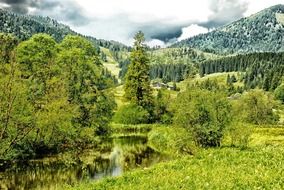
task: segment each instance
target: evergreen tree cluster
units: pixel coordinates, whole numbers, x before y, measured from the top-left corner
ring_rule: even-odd
[[[244,82],[246,88],[255,88],[257,87],[262,88],[265,90],[273,90],[281,84],[282,78],[284,74],[284,53],[253,53],[251,54],[230,56],[214,60],[206,61],[200,64],[200,76],[205,76],[203,75],[208,74],[222,72],[228,72],[237,71],[244,72],[242,79]]]
[[[190,76],[194,76],[198,71],[199,63],[209,59],[210,58],[217,58],[217,55],[209,54],[205,55],[201,52],[199,52],[190,48],[166,48],[168,49],[154,50],[149,51],[150,62],[149,60],[150,70],[150,76],[151,80],[159,78],[166,82],[172,82],[176,81],[177,82],[181,81]],[[124,59],[119,62],[119,66],[121,69],[119,75],[119,77],[123,79],[128,69],[128,65],[130,64],[130,59]]]
[[[189,64],[155,64],[150,66],[150,77],[151,79],[155,79],[159,78],[163,80],[164,83],[167,83],[172,81],[177,82],[179,82],[187,78],[192,70],[194,70],[193,66]]]
[[[280,52],[284,50],[283,42],[284,42],[283,34],[284,30],[284,24],[277,18],[279,14],[283,16],[284,10],[284,5],[277,5],[270,8],[264,10],[256,14],[246,18],[241,19],[228,25],[221,27],[213,31],[206,34],[201,34],[197,36],[184,40],[173,45],[173,47],[189,47],[198,49],[207,52],[221,54],[243,53],[254,52]]]

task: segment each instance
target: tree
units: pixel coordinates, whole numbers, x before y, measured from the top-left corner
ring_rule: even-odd
[[[238,100],[235,104],[236,109],[234,109],[237,115],[235,116],[241,118],[243,122],[247,122],[248,123],[261,125],[262,124],[272,124],[278,121],[279,117],[275,111],[274,110],[277,106],[277,102],[275,101],[271,95],[263,91],[264,90],[254,89],[256,90],[251,90],[243,94],[243,95],[240,100]]]
[[[282,84],[276,88],[274,92],[276,98],[282,102],[283,104],[284,102],[284,84]]]
[[[184,127],[192,136],[197,145],[204,147],[209,147],[220,146],[221,141],[223,136],[224,130],[230,123],[232,119],[231,110],[231,106],[226,97],[226,96],[218,92],[211,92],[207,90],[194,89],[190,89],[178,95],[178,96],[173,106],[174,116],[174,122],[177,126]]]
[[[149,60],[145,47],[146,47],[144,43],[145,41],[144,35],[141,31],[136,34],[134,38],[135,40],[133,50],[131,53],[131,62],[125,77],[125,83],[124,87],[125,91],[125,98],[133,103],[143,107],[145,109],[149,111],[152,109],[153,105],[152,90],[150,86],[149,67]]]
[[[13,151],[14,147],[22,141],[34,128],[34,118],[33,109],[32,105],[28,101],[28,95],[26,85],[22,82],[21,77],[21,73],[19,70],[19,66],[15,60],[15,49],[17,45],[17,40],[13,35],[0,34],[0,101],[0,159],[12,159],[16,157],[21,152],[17,151]]]
[[[11,57],[14,49],[17,45],[18,44],[18,40],[13,36],[10,34],[8,34],[0,33],[0,63],[7,63],[11,61]]]
[[[33,130],[29,140],[33,143],[33,149],[36,151],[57,147],[57,144],[67,142],[73,136],[75,131],[72,125],[72,116],[76,114],[76,106],[68,101],[67,90],[62,72],[63,71],[56,62],[56,43],[53,38],[45,34],[37,34],[28,40],[21,43],[17,48],[17,52],[16,56],[22,75],[22,81],[25,82],[29,94],[28,101],[33,105],[35,124],[36,128]]]
[[[154,112],[155,120],[156,122],[167,123],[171,123],[172,119],[172,113],[170,112],[169,105],[170,105],[169,102],[171,98],[170,92],[168,90],[164,89],[159,89],[158,92],[157,96],[155,99],[155,105]]]
[[[105,91],[104,90],[109,87],[107,84],[101,84],[106,81],[102,81],[102,68],[97,55],[96,50],[89,41],[81,37],[68,35],[64,39],[59,46],[59,53],[57,57],[58,62],[65,72],[64,73],[64,77],[67,83],[68,99],[72,104],[79,106],[79,115],[74,115],[73,124],[81,128],[85,128],[89,127],[95,129],[95,132],[100,134],[105,133],[109,122],[113,114],[113,110],[115,106],[114,98]]]

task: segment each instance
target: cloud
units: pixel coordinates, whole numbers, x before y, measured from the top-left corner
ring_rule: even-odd
[[[90,35],[98,36],[98,38],[111,39],[117,40],[130,45],[131,39],[137,30],[142,30],[148,40],[154,39],[162,41],[167,44],[180,38],[184,39],[186,35],[190,37],[189,33],[196,34],[200,32],[204,33],[204,28],[201,32],[201,27],[210,28],[215,28],[223,25],[242,17],[247,8],[247,2],[244,0],[201,0],[197,3],[186,0],[173,1],[151,0],[145,0],[138,5],[137,6],[137,1],[129,0],[95,0],[91,1],[87,0],[78,0],[78,2],[95,21],[91,24],[95,26],[90,30],[79,28],[75,28],[80,32],[85,31]],[[195,26],[199,24],[200,28],[191,28],[190,32],[186,31],[182,32],[182,30],[191,25]],[[93,7],[101,7],[95,11]]]
[[[40,5],[34,14],[38,14],[52,17],[64,22],[65,23],[70,24],[74,26],[84,26],[88,24],[91,20],[88,16],[84,14],[84,10],[76,1],[72,0],[60,0],[62,1],[54,0],[42,0]]]
[[[2,7],[6,7],[9,10],[17,13],[24,14],[28,13],[30,7],[37,7],[39,3],[39,0],[0,0],[0,2],[2,5]]]
[[[88,24],[90,20],[90,18],[84,14],[84,9],[74,0],[19,0],[0,0],[0,8],[3,7],[11,11],[22,14],[33,14],[52,17],[53,18],[65,23],[68,24],[75,26],[82,26]]]
[[[208,28],[203,27],[195,24],[193,24],[187,27],[183,28],[182,27],[182,32],[181,36],[178,38],[178,42],[179,41],[195,36],[199,34],[205,33],[209,32]]]
[[[105,39],[119,41],[131,45],[132,39],[134,35],[138,30],[142,30],[145,34],[147,41],[158,40],[152,42],[158,42],[162,41],[167,44],[178,39],[183,39],[199,32],[205,32],[202,27],[210,29],[222,26],[238,19],[244,16],[247,16],[270,6],[284,2],[284,0],[263,1],[255,0],[198,0],[198,2],[186,0],[180,0],[176,1],[172,0],[146,0],[139,2],[131,0],[38,0],[0,0],[0,8],[5,7],[15,12],[25,14],[27,13],[52,17],[53,18],[71,26],[72,29],[83,34]]]
[[[155,47],[158,46],[162,47],[166,47],[166,43],[163,41],[157,39],[153,39],[151,40],[146,42],[147,45],[151,47]]]
[[[247,11],[249,3],[249,1],[245,0],[210,0],[209,6],[211,11],[212,11],[210,15],[209,13],[209,23],[215,23],[215,27],[219,25],[223,25],[228,23],[232,21],[234,21],[243,17],[245,12]]]

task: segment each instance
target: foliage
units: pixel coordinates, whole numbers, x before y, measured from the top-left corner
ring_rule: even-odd
[[[0,82],[0,117],[0,139],[1,143],[0,154],[0,159],[11,159],[41,156],[47,153],[57,152],[73,146],[77,144],[83,146],[87,143],[96,141],[96,136],[105,135],[108,131],[108,124],[113,114],[113,110],[115,107],[114,97],[106,89],[110,87],[108,81],[110,75],[103,75],[103,69],[98,59],[96,50],[90,42],[81,37],[67,36],[60,45],[53,38],[45,34],[37,34],[28,40],[17,45],[17,39],[10,35],[0,34],[1,47]]]
[[[130,104],[122,106],[114,115],[114,120],[116,123],[125,124],[137,124],[148,123],[149,121],[150,116],[147,110],[146,110],[142,107],[135,104]]]
[[[251,125],[242,123],[240,122],[234,122],[228,127],[226,131],[226,135],[228,136],[229,142],[231,146],[243,148],[247,148],[249,145],[250,140],[253,133],[253,128]]]
[[[260,125],[263,124],[274,124],[279,120],[279,116],[278,115],[274,110],[274,108],[276,108],[278,104],[277,103],[271,95],[261,90],[255,89],[256,90],[251,90],[243,94],[243,95],[239,100],[235,100],[234,104],[234,115],[239,118],[243,122]]]
[[[177,99],[173,105],[174,115],[174,123],[179,126],[187,129],[193,137],[194,141],[200,146],[204,147],[219,146],[223,137],[224,130],[230,123],[232,118],[231,111],[231,106],[227,99],[223,94],[216,92],[211,92],[207,90],[191,89],[178,95]]]
[[[155,99],[155,105],[153,115],[154,113],[154,120],[161,123],[168,124],[172,122],[172,114],[169,107],[169,100],[172,100],[171,95],[169,91],[164,89],[160,89],[159,91],[158,89],[158,93]]]
[[[284,84],[282,84],[276,88],[274,92],[275,97],[283,103],[284,103]]]
[[[161,127],[153,128],[148,135],[148,141],[149,145],[157,151],[160,152],[169,154],[175,156],[173,155],[182,154],[195,154],[197,150],[197,149],[193,142],[192,137],[192,136],[188,134],[186,130],[184,128],[180,128],[169,126],[159,126]]]
[[[178,82],[183,80],[189,77],[195,76],[198,72],[199,63],[206,60],[210,58],[216,58],[217,56],[209,54],[205,55],[202,53],[190,48],[167,48],[165,49],[161,49],[149,52],[150,78],[155,79],[159,78],[163,80],[163,82]],[[123,79],[128,69],[130,63],[130,59],[126,59],[119,62],[119,66],[121,69],[119,77]]]
[[[284,67],[283,63],[284,57],[284,53],[251,53],[251,54],[231,56],[220,58],[215,60],[211,60],[203,62],[200,66],[200,76],[204,76],[206,74],[222,72],[230,72],[235,71],[246,72],[241,78],[245,85],[245,88],[248,89],[259,87],[267,91],[269,90],[273,90],[281,84],[282,78],[284,74]]]
[[[15,55],[14,49],[17,45],[17,39],[11,35],[0,34],[0,41],[4,43],[0,43],[0,53],[1,57],[0,68],[0,148],[0,159],[6,158],[10,159],[21,154],[20,152],[13,150],[14,145],[20,142],[33,130],[35,126],[34,111],[32,104],[28,100],[28,90],[25,85],[21,80],[21,73],[17,64],[15,60]]]
[[[131,55],[131,64],[130,64],[127,72],[125,78],[125,83],[124,87],[125,91],[125,98],[133,103],[143,107],[145,109],[149,111],[151,110],[153,105],[152,92],[150,85],[149,70],[149,59],[147,55],[144,42],[145,42],[144,34],[140,31],[135,35],[134,39],[135,39],[133,52],[132,50]]]
[[[107,126],[108,121],[112,116],[112,111],[115,106],[114,100],[109,98],[105,92],[101,91],[105,88],[108,88],[108,85],[104,84],[102,80],[100,70],[101,70],[99,61],[95,50],[90,42],[78,36],[67,36],[62,42],[59,46],[60,52],[59,50],[58,61],[63,67],[65,72],[64,74],[67,82],[68,90],[68,97],[70,102],[79,106],[79,115],[74,118],[74,122],[81,127],[95,127],[98,129],[97,133],[103,133],[107,132],[102,128]]]

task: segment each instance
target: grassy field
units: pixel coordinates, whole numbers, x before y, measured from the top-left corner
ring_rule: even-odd
[[[199,151],[193,156],[180,156],[174,160],[158,164],[150,168],[138,169],[115,178],[107,178],[97,182],[84,183],[74,187],[69,187],[69,189],[89,189],[104,190],[108,189],[115,190],[138,190],[161,189],[166,190],[171,189],[283,189],[284,185],[283,174],[284,176],[284,163],[283,159],[284,149],[284,128],[259,128],[254,130],[249,147],[244,149],[230,147],[226,147],[210,149],[203,149]]]

